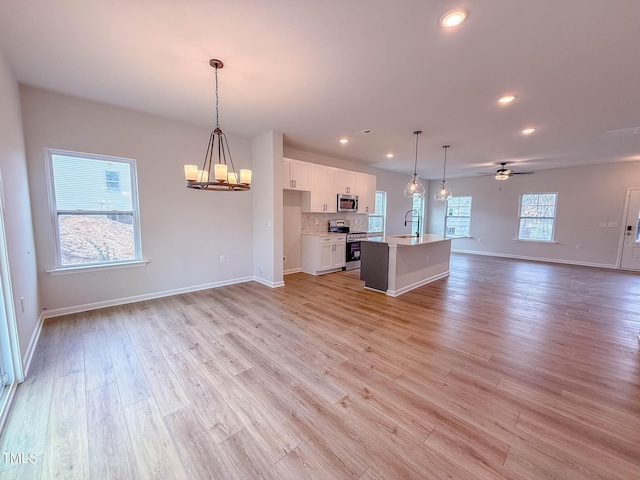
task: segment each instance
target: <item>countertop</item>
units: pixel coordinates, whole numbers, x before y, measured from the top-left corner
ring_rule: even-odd
[[[411,237],[400,235],[388,235],[380,237],[374,237],[366,239],[361,239],[364,241],[393,244],[400,246],[416,246],[452,240],[442,235],[432,234],[425,234],[419,237],[411,236]]]
[[[324,233],[316,233],[312,234],[306,233],[300,234],[303,235],[307,236],[324,237],[334,237],[339,238],[343,237],[346,238],[346,233],[326,232]]]

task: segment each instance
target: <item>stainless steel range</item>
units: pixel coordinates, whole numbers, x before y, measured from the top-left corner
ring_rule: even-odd
[[[368,234],[365,232],[350,232],[346,237],[346,263],[344,270],[360,269],[361,263],[360,257],[361,251],[361,240],[367,238]]]
[[[367,232],[354,232],[350,231],[350,222],[347,220],[333,220],[329,222],[329,232],[336,233],[346,233],[346,250],[345,254],[346,264],[343,270],[351,270],[360,268],[361,264],[360,258],[361,246],[361,240],[367,238]]]

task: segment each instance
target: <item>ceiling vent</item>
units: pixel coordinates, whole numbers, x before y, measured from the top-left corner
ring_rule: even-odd
[[[354,133],[357,135],[366,135],[372,133],[372,130],[368,129],[363,129],[365,130],[362,130]]]
[[[633,127],[615,130],[607,131],[604,135],[608,137],[616,137],[633,135],[640,134],[640,126],[636,127]]]

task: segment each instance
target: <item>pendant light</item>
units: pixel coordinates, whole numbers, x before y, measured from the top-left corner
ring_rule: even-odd
[[[215,69],[216,125],[210,136],[209,141],[203,164],[200,170],[197,165],[185,165],[184,169],[187,188],[216,191],[243,191],[250,190],[252,171],[247,169],[242,169],[237,173],[234,166],[226,137],[219,124],[218,70],[223,68],[223,62],[216,59],[211,59],[208,64]],[[214,151],[217,155],[217,162],[214,164]]]
[[[444,153],[443,179],[439,191],[434,195],[434,199],[438,201],[448,201],[452,197],[452,193],[447,186],[446,179],[446,166],[447,150],[451,145],[443,145]]]
[[[412,132],[416,135],[416,149],[414,167],[414,172],[411,179],[406,186],[404,190],[404,196],[407,198],[420,198],[424,197],[425,192],[425,188],[418,178],[417,169],[418,143],[418,136],[423,132],[419,131]]]

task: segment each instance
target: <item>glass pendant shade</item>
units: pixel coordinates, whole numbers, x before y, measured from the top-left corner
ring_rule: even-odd
[[[423,197],[425,193],[425,189],[424,185],[420,181],[418,175],[414,173],[411,180],[409,181],[404,190],[404,196],[407,198],[411,198],[415,197],[419,198]]]
[[[425,193],[425,189],[423,185],[420,181],[417,172],[418,139],[418,136],[423,132],[419,131],[412,132],[416,135],[416,144],[415,153],[414,172],[410,180],[406,186],[404,190],[404,196],[407,198],[420,198],[424,197]]]
[[[452,193],[450,189],[448,187],[445,181],[444,180],[441,184],[440,188],[436,194],[434,195],[434,199],[438,201],[447,201],[452,197]]]
[[[448,187],[446,181],[446,169],[447,153],[447,149],[451,147],[448,145],[443,145],[444,152],[443,175],[443,179],[441,183],[440,188],[434,196],[435,201],[441,201],[445,202],[449,200],[452,196],[452,192]]]

